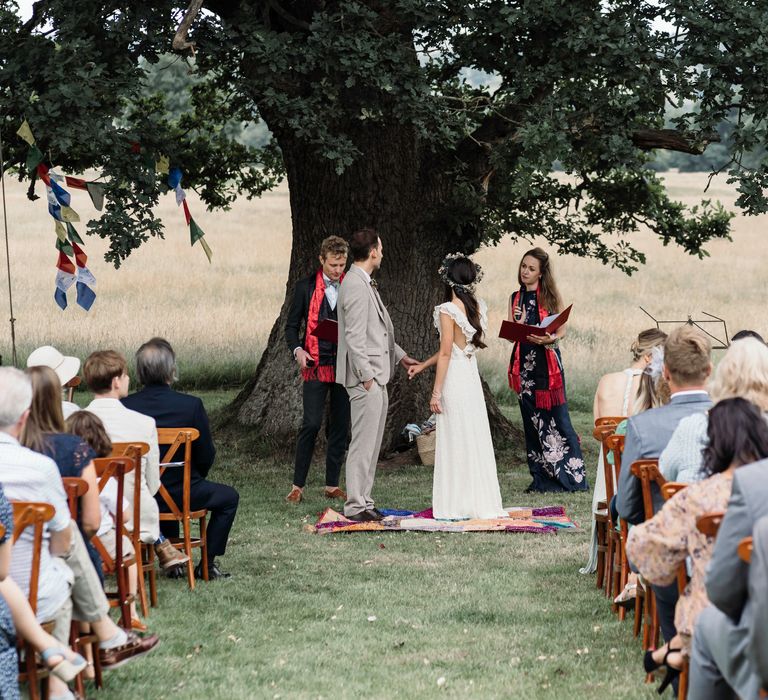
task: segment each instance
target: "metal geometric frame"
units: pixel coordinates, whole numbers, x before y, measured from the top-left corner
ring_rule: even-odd
[[[638,308],[651,318],[659,329],[664,325],[673,325],[677,326],[687,324],[694,326],[704,333],[717,344],[712,346],[712,350],[721,349],[727,349],[730,345],[726,321],[718,317],[703,311],[701,313],[710,318],[699,320],[695,320],[689,315],[687,320],[659,320],[642,307]],[[716,325],[722,328],[724,340],[718,337],[708,330],[705,325],[711,326]]]

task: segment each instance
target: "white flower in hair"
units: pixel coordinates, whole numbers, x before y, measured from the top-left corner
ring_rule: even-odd
[[[663,346],[654,346],[651,351],[651,360],[644,371],[647,374],[655,381],[661,377],[663,371],[664,359],[664,351]]]
[[[469,285],[462,285],[449,278],[448,272],[452,262],[458,259],[471,259],[468,255],[458,252],[447,254],[438,269],[438,273],[444,283],[453,289],[474,293],[476,284],[482,280],[483,276],[483,271],[481,266],[473,261],[476,272],[476,277],[473,283]]]

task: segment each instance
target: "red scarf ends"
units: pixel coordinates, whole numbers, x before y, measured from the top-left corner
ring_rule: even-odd
[[[552,407],[563,404],[566,400],[561,369],[554,349],[547,347],[545,351],[547,366],[549,388],[545,390],[535,390],[535,407],[545,410],[551,410]],[[520,373],[520,343],[516,343],[513,359],[508,370],[509,386],[519,395],[522,389]],[[538,306],[540,321],[548,315],[539,302]],[[512,307],[516,304],[519,292],[513,294]],[[539,292],[537,288],[537,303],[539,299]]]
[[[318,380],[322,382],[335,383],[335,367],[331,365],[319,366],[319,340],[312,332],[318,324],[320,308],[325,296],[325,284],[321,267],[316,274],[314,293],[310,301],[306,326],[305,350],[315,361],[315,366],[300,370],[304,381]]]

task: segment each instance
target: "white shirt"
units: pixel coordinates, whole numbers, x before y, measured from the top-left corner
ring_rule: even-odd
[[[62,406],[63,416],[65,420],[72,415],[82,409],[76,404],[65,400],[62,402]]]
[[[52,520],[45,524],[41,552],[37,614],[38,621],[51,620],[69,596],[72,573],[63,560],[50,555],[49,549],[50,531],[58,532],[69,528],[71,520],[66,496],[59,471],[54,461],[47,457],[21,446],[16,439],[0,431],[0,478],[7,500],[28,501],[49,503],[54,506],[55,512]],[[33,544],[33,529],[28,527],[13,546],[11,560],[10,575],[27,596],[29,592],[29,581]]]
[[[322,277],[325,284],[325,297],[328,301],[330,307],[333,311],[336,307],[338,296],[338,281],[335,286],[329,278],[323,273]]]

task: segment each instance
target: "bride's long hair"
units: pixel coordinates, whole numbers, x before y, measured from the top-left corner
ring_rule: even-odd
[[[471,289],[477,278],[477,269],[472,260],[466,257],[460,257],[451,260],[447,267],[446,273],[447,281],[445,285],[445,302],[452,301],[453,293],[464,305],[468,321],[476,331],[472,339],[472,344],[479,349],[485,348],[478,301]]]

